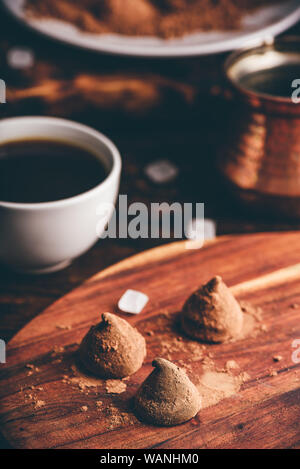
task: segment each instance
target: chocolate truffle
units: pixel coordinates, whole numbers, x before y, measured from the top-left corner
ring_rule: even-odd
[[[139,388],[135,397],[134,405],[137,416],[145,421],[156,425],[165,426],[171,426],[179,424],[189,420],[197,414],[201,407],[201,398],[195,386],[189,379],[185,372],[174,364],[167,360],[162,358],[156,358],[152,364],[155,368]]]
[[[181,321],[182,327],[186,334],[195,339],[207,342],[221,343],[238,337],[242,330],[243,324],[243,314],[239,304],[223,281],[220,276],[216,276],[207,283],[201,287],[189,297],[184,306],[181,317]]]
[[[145,340],[142,335],[125,320],[115,315],[105,312],[102,316],[102,321],[96,325],[92,327],[83,339],[79,349],[80,359],[87,370],[102,378],[124,378],[134,373],[141,367],[146,354],[146,345]]]

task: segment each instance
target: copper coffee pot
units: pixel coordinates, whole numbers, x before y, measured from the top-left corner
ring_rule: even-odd
[[[300,37],[289,37],[269,42],[233,53],[226,62],[225,67],[226,75],[230,82],[237,103],[228,142],[222,150],[218,163],[222,173],[237,196],[250,207],[270,213],[299,218],[300,214],[300,98],[300,93],[291,85],[300,87]],[[297,76],[288,78],[298,79],[298,86],[295,81],[287,83],[288,94],[282,95],[273,91],[272,70],[278,70],[279,66],[281,71],[286,67],[299,72]],[[258,88],[245,86],[248,78],[261,71],[266,71],[268,78],[268,83],[258,83]]]

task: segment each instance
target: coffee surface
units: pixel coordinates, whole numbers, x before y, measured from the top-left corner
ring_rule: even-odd
[[[65,199],[81,194],[95,187],[105,179],[107,172],[100,160],[91,153],[78,147],[61,142],[42,140],[13,141],[0,146],[0,201],[23,203],[40,203]]]
[[[295,79],[300,78],[300,64],[292,64],[288,65],[280,66],[269,69],[263,70],[249,74],[240,79],[239,84],[248,90],[267,95],[279,97],[291,97],[294,90],[292,84]]]

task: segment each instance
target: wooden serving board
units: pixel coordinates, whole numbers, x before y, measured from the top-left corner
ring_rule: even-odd
[[[6,365],[1,365],[0,404],[1,430],[8,441],[16,448],[269,448],[300,447],[300,366],[292,358],[294,339],[300,339],[300,232],[219,237],[200,249],[186,249],[185,241],[146,252],[124,261],[100,273],[52,305],[17,334],[9,344]],[[140,384],[152,370],[151,363],[156,356],[163,356],[181,365],[185,364],[191,379],[195,382],[203,372],[203,358],[209,356],[216,367],[223,368],[228,360],[235,360],[248,377],[237,394],[201,411],[195,418],[185,424],[169,428],[155,427],[140,422],[131,412],[131,400]],[[139,316],[122,315],[146,337],[148,354],[144,366],[126,381],[126,391],[120,394],[108,394],[105,380],[99,380],[97,387],[82,388],[68,378],[77,373],[74,367],[77,345],[92,324],[99,321],[101,313],[107,311],[118,313],[116,305],[123,292],[129,287],[146,293],[151,300]],[[200,285],[216,274],[221,275],[237,297],[263,308],[263,323],[268,330],[238,342],[219,345],[209,345],[200,353],[202,346],[183,336],[181,342],[176,341],[180,331],[176,325],[176,316],[188,296]],[[277,354],[283,357],[278,363],[272,359]]]

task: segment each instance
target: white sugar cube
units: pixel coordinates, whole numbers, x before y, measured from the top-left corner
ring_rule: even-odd
[[[34,64],[34,57],[33,52],[29,49],[25,48],[21,48],[15,47],[17,48],[12,48],[8,51],[7,55],[7,59],[8,63],[12,68],[19,69],[24,69],[32,67]]]
[[[160,160],[150,164],[145,168],[145,172],[149,179],[155,183],[159,184],[168,182],[176,178],[178,174],[178,168],[174,164],[167,160]]]
[[[135,314],[139,314],[143,309],[149,300],[148,296],[141,292],[129,289],[123,295],[120,299],[118,303],[118,306],[121,311],[128,313]]]

